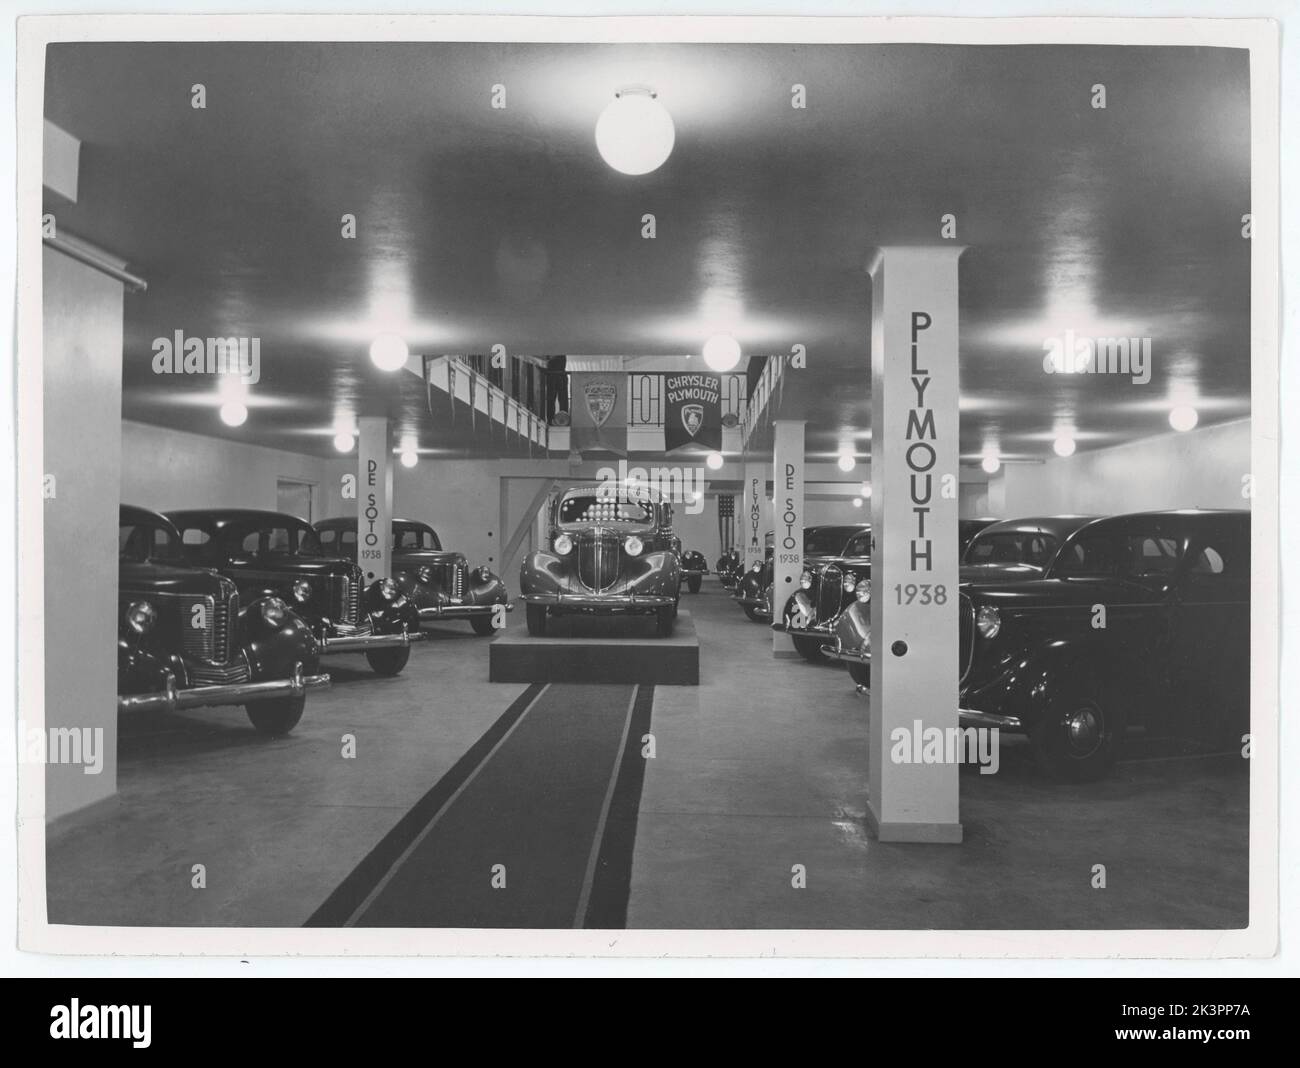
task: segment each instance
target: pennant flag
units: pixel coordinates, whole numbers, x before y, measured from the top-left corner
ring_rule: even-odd
[[[721,406],[721,378],[715,374],[686,373],[664,375],[664,431],[666,452],[689,446],[720,452],[722,445]]]

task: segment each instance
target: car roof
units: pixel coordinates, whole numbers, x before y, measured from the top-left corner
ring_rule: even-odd
[[[1249,525],[1250,510],[1240,509],[1169,509],[1123,513],[1098,518],[1078,529],[1087,530],[1103,529],[1110,526],[1123,526],[1131,522],[1164,519],[1179,519],[1190,520],[1193,527],[1202,521],[1207,524],[1237,522]]]
[[[123,504],[119,505],[119,524],[148,524],[165,528],[179,535],[174,523],[164,514],[138,506]]]
[[[1099,517],[1094,515],[1079,515],[1067,514],[1062,515],[1025,517],[994,522],[982,528],[975,537],[979,539],[1005,533],[1048,533],[1060,538],[1067,537],[1076,530],[1091,523]]]
[[[314,525],[317,530],[328,529],[355,529],[357,525],[357,517],[332,517],[318,521]],[[394,517],[390,520],[393,527],[401,525],[422,529],[434,530],[429,524],[419,521]]]
[[[222,508],[223,509],[189,509],[169,511],[165,515],[178,525],[198,520],[205,520],[219,526],[242,522],[290,521],[305,526],[310,526],[306,521],[289,513],[266,510]]]

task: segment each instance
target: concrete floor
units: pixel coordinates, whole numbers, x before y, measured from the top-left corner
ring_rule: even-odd
[[[700,635],[702,686],[656,688],[651,723],[657,754],[647,764],[637,828],[627,914],[629,927],[715,928],[1232,928],[1246,925],[1248,780],[1243,760],[1191,754],[1140,739],[1110,781],[1067,787],[1041,779],[1022,744],[1006,742],[998,775],[962,774],[962,846],[881,845],[864,832],[867,707],[841,669],[772,658],[769,629],[750,622],[711,578],[698,597],[686,596]],[[302,724],[287,738],[270,742],[255,735],[238,709],[123,724],[118,799],[107,809],[52,834],[46,851],[51,923],[300,926],[372,848],[527,687],[487,682],[487,644],[462,625],[447,625],[415,653],[402,676],[383,680],[332,659],[333,688],[311,697]],[[192,865],[205,865],[207,889],[191,889]],[[790,886],[794,864],[807,868],[807,889]],[[1107,888],[1092,889],[1095,864],[1106,865]],[[356,759],[341,756],[346,734],[356,737]]]

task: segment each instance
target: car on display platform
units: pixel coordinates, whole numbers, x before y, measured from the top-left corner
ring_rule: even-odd
[[[746,572],[737,584],[734,596],[750,620],[756,622],[767,622],[772,620],[774,571],[774,532],[768,532],[765,539],[765,561],[761,564],[757,563]],[[859,524],[850,526],[836,525],[809,526],[804,529],[803,555],[805,568],[814,568],[823,562],[842,554],[851,538],[864,531],[869,531],[869,527]]]
[[[659,636],[670,636],[674,628],[682,579],[680,541],[672,530],[672,505],[650,488],[602,483],[572,485],[552,497],[545,546],[528,555],[521,565],[520,590],[526,605],[526,621],[530,635],[545,636],[550,617],[572,614],[603,615],[654,615]]]
[[[681,554],[681,565],[683,580],[690,593],[698,594],[701,588],[703,577],[708,574],[707,561],[703,553],[697,550],[688,550]]]
[[[420,640],[418,611],[393,579],[385,577],[365,587],[362,570],[352,561],[325,553],[314,527],[298,517],[279,512],[242,509],[191,509],[166,513],[180,532],[182,553],[189,564],[218,571],[234,582],[242,599],[278,596],[312,629],[323,655],[363,652],[372,670],[384,676],[398,675],[408,662],[411,644]]]
[[[743,570],[743,558],[738,550],[731,548],[722,554],[716,564],[716,572],[720,582],[724,589],[733,590]]]
[[[494,633],[494,625],[513,609],[505,583],[485,565],[471,567],[464,553],[443,549],[436,531],[427,523],[395,518],[392,522],[391,563],[392,577],[406,598],[416,606],[421,622],[467,619],[476,635],[488,636]],[[357,561],[357,521],[355,517],[340,517],[320,521],[314,524],[325,554]]]
[[[119,555],[118,712],[169,712],[202,707],[242,706],[254,727],[264,734],[283,735],[301,720],[308,690],[329,686],[329,674],[318,673],[319,646],[310,628],[277,597],[265,596],[243,603],[233,581],[211,570],[189,566],[183,558],[180,533],[167,517],[146,509],[122,504],[119,511]]]
[[[1040,577],[962,582],[955,605],[959,620],[959,717],[963,726],[991,727],[1028,736],[1040,764],[1053,777],[1081,782],[1109,773],[1128,727],[1218,744],[1238,740],[1249,728],[1250,512],[1189,510],[1138,513],[1094,519],[1070,533]],[[870,687],[870,629],[868,605],[855,603],[836,620],[825,654],[846,661],[859,687]]]

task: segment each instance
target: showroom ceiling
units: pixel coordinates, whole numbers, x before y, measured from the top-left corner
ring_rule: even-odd
[[[119,255],[150,282],[148,293],[127,296],[124,417],[327,456],[337,421],[384,412],[431,451],[458,440],[426,408],[418,379],[379,372],[365,355],[375,333],[399,328],[416,353],[483,352],[499,342],[515,353],[674,355],[692,351],[721,325],[758,356],[806,345],[810,368],[789,378],[780,414],[809,420],[809,454],[869,453],[869,285],[863,269],[872,245],[937,241],[942,215],[956,215],[961,265],[962,455],[974,459],[991,447],[1008,459],[1046,459],[1063,427],[1086,449],[1167,431],[1170,405],[1194,404],[1203,425],[1249,414],[1249,244],[1240,233],[1249,205],[1248,59],[1243,51],[1180,48],[668,45],[172,44],[50,45],[47,117],[83,141],[80,203],[49,199],[62,227]],[[249,422],[234,430],[218,421],[210,383],[153,375],[151,340],[175,334],[260,337],[263,378],[252,390]],[[613,172],[595,151],[593,124],[617,88],[652,85],[676,124],[676,147],[662,168],[639,178]],[[1151,337],[1152,379],[1043,373],[1043,340],[1066,332]],[[356,214],[358,238],[340,237],[343,214]],[[790,107],[793,84],[806,86],[807,109]],[[657,238],[641,238],[643,214],[656,215]],[[193,84],[205,85],[206,109],[191,108]],[[1091,107],[1093,85],[1106,85],[1106,109]],[[491,108],[493,85],[505,86],[506,108]]]

